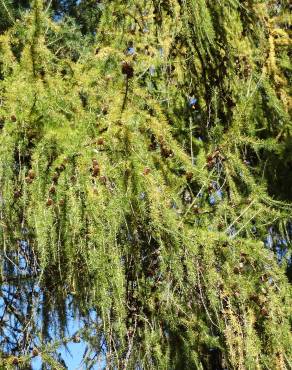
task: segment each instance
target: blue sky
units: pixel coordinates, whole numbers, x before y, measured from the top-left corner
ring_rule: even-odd
[[[69,370],[85,370],[84,364],[82,367],[82,359],[86,346],[84,342],[79,342],[81,343],[72,343],[68,344],[68,348],[70,352],[70,353],[63,348],[59,351]],[[32,362],[32,365],[34,370],[40,370],[41,368],[41,357],[39,356],[35,358],[34,358]]]
[[[82,342],[76,343],[71,342],[67,344],[67,348],[64,346],[60,347],[58,353],[60,353],[62,358],[65,362],[69,370],[84,370],[86,369],[82,362],[83,357],[86,347],[86,343]],[[80,328],[80,324],[79,320],[71,317],[72,318],[68,318],[68,325],[66,334],[69,336],[73,336]],[[32,364],[34,370],[41,370],[41,355],[33,359]]]

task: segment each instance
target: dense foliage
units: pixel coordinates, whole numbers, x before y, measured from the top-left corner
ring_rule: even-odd
[[[32,357],[41,356],[44,369],[63,369],[64,365],[57,355],[59,347],[71,341],[85,341],[88,346],[84,362],[85,368],[134,369],[288,369],[291,358],[291,289],[289,278],[291,244],[292,154],[289,83],[291,76],[288,1],[187,0],[67,1],[46,3],[36,0],[32,3],[0,0],[0,249],[1,253],[0,332],[0,365],[7,369],[15,367],[29,369]],[[80,330],[72,337],[65,336],[68,317],[72,314],[80,319]]]

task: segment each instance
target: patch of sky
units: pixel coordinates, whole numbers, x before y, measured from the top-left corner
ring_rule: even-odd
[[[219,202],[221,199],[222,201],[223,196],[223,192],[219,189],[214,192],[210,194],[209,198],[209,202],[212,206]]]
[[[227,233],[230,237],[231,237],[235,236],[236,232],[236,228],[234,226],[230,226],[229,228],[228,226]]]
[[[154,76],[155,74],[155,66],[150,66],[149,68],[149,72],[151,76]]]

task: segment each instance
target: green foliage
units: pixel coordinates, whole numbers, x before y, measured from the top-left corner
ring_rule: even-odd
[[[279,159],[291,151],[288,79],[290,70],[285,6],[276,11],[269,2],[226,0],[222,2],[201,1],[106,1],[94,11],[94,22],[89,19],[88,4],[82,1],[78,10],[86,9],[81,33],[91,33],[96,26],[96,40],[80,34],[73,22],[64,20],[56,24],[41,7],[41,1],[35,1],[32,10],[0,37],[0,118],[0,240],[1,252],[11,268],[2,267],[2,282],[14,276],[21,240],[26,239],[29,245],[32,276],[43,295],[31,305],[31,318],[39,308],[43,315],[42,329],[35,329],[24,353],[14,353],[22,364],[30,363],[30,345],[37,342],[44,362],[50,368],[58,368],[54,355],[58,345],[73,339],[65,337],[68,310],[67,299],[72,299],[71,310],[86,321],[93,310],[98,318],[80,331],[81,337],[88,342],[90,354],[86,359],[87,368],[100,357],[110,368],[133,369],[216,369],[288,369],[291,356],[291,334],[289,330],[291,292],[285,272],[286,263],[277,264],[277,255],[263,243],[272,226],[289,248],[290,191],[278,191]],[[56,343],[49,343],[51,327],[57,328]],[[16,358],[10,357],[1,364],[8,368]],[[193,105],[188,102],[192,97],[198,100]],[[290,158],[282,165],[291,166]],[[16,54],[13,45],[18,45]]]

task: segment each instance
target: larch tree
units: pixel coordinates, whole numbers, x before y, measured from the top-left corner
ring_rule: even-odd
[[[58,349],[73,341],[83,341],[88,346],[82,364],[87,369],[291,369],[291,250],[292,150],[289,84],[291,76],[289,26],[289,1],[245,0],[154,0],[55,2],[35,1],[29,4],[1,0],[0,69],[0,249],[1,256],[0,327],[0,368],[32,369],[31,359],[40,355],[43,369],[64,369],[66,365],[58,356]],[[80,327],[73,337],[66,335],[69,314],[80,319]]]

